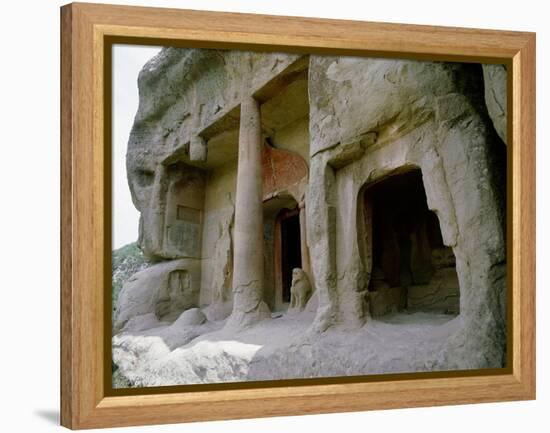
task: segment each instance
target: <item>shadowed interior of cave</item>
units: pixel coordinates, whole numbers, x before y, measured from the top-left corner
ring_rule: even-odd
[[[368,289],[371,294],[371,311],[375,316],[402,310],[435,312],[451,314],[459,314],[459,287],[455,257],[452,249],[444,245],[438,219],[435,213],[428,209],[421,170],[415,169],[407,172],[390,176],[369,188],[365,194],[365,207],[372,206],[372,273]]]
[[[286,211],[281,213],[280,218],[281,242],[281,254],[280,258],[281,262],[282,284],[282,301],[286,303],[290,302],[290,290],[292,283],[292,272],[294,268],[302,268],[301,257],[300,232],[299,212],[290,212]]]

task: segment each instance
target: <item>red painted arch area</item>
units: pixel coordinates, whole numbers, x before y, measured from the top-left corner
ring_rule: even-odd
[[[280,149],[275,148],[266,144],[263,148],[262,155],[263,194],[264,199],[295,184],[308,175],[308,168],[307,164],[302,157],[295,153]]]

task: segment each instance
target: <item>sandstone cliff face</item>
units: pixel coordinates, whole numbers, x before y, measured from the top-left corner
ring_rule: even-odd
[[[246,87],[251,89],[260,88],[298,58],[299,55],[250,53],[230,51],[167,48],[145,65],[139,77],[140,104],[128,143],[127,160],[128,180],[134,203],[141,215],[138,242],[146,257],[153,261],[182,258],[200,259],[208,271],[203,273],[199,270],[200,278],[194,290],[200,292],[200,305],[213,304],[208,311],[211,318],[224,318],[231,309],[232,246],[231,242],[235,199],[236,159],[243,72],[250,68],[254,70]]]
[[[145,65],[139,77],[140,104],[128,143],[127,160],[128,178],[134,204],[141,213],[141,220],[139,242],[145,254],[149,257],[159,259],[200,256],[200,247],[195,247],[190,252],[183,249],[191,245],[201,244],[200,232],[190,224],[185,224],[172,235],[170,230],[177,216],[166,215],[172,207],[166,200],[179,194],[182,198],[185,206],[201,212],[204,206],[205,168],[211,169],[235,158],[236,154],[230,145],[216,153],[215,162],[205,158],[193,158],[193,146],[196,136],[201,132],[206,137],[235,134],[238,124],[242,74],[247,62],[255,69],[249,87],[258,88],[296,59],[298,55],[249,53],[230,51],[167,48]],[[222,138],[219,148],[228,142]],[[191,194],[195,197],[184,199]],[[217,143],[209,143],[213,148]],[[206,129],[214,124],[212,130]]]
[[[173,321],[178,318],[181,313],[188,309],[198,305],[198,281],[200,273],[200,264],[197,260],[180,259],[154,265],[137,273],[125,283],[118,297],[117,306],[113,319],[113,334],[120,332],[132,319],[154,313],[158,320]]]
[[[485,108],[482,71],[479,65],[383,60],[375,59],[318,57],[310,60],[310,98],[311,172],[308,189],[308,221],[316,222],[309,225],[308,237],[312,263],[320,304],[315,326],[322,329],[334,321],[364,320],[367,314],[364,295],[370,278],[371,265],[361,253],[358,232],[363,230],[363,209],[356,207],[361,188],[407,168],[420,168],[429,207],[438,217],[444,244],[454,250],[460,286],[460,327],[446,349],[452,354],[446,362],[465,362],[458,352],[484,354],[476,361],[479,367],[500,364],[505,352],[505,330],[506,256],[504,222],[505,148],[495,131]],[[347,156],[346,165],[342,167],[342,155]]]
[[[498,134],[504,143],[507,143],[507,70],[505,65],[495,64],[497,65],[483,65],[483,73],[485,88],[485,100],[489,115]]]
[[[445,328],[445,338],[433,340],[426,352],[399,366],[388,366],[388,371],[402,370],[490,368],[504,365],[506,352],[506,241],[505,237],[506,121],[506,69],[502,66],[362,58],[168,48],[146,64],[139,77],[140,105],[128,144],[127,163],[129,184],[134,202],[141,214],[139,242],[146,257],[163,263],[146,275],[139,275],[122,290],[116,333],[133,317],[155,313],[156,320],[174,321],[183,310],[200,305],[210,323],[219,323],[232,312],[233,253],[238,134],[243,88],[261,102],[262,134],[271,145],[264,153],[265,171],[271,173],[274,152],[288,152],[305,175],[287,172],[292,185],[264,178],[264,226],[266,247],[264,296],[271,308],[281,307],[276,288],[270,286],[276,279],[276,270],[269,268],[274,252],[272,232],[279,209],[300,205],[304,210],[303,228],[315,311],[310,316],[304,339],[336,329],[358,330],[376,324],[369,316],[383,315],[405,306],[423,308],[429,294],[432,304],[458,315]],[[411,289],[404,304],[399,289],[372,292],[378,281],[373,257],[372,206],[368,199],[372,186],[393,176],[419,169],[428,209],[436,215],[442,240],[435,254],[452,255],[451,268],[441,265],[432,282]],[[257,364],[251,379],[279,370],[291,352],[298,366],[293,374],[306,375],[308,370],[300,361],[308,347],[297,344],[290,349],[284,345]],[[189,293],[173,302],[169,287],[177,283],[159,284],[172,267],[188,274]],[[367,372],[381,372],[383,354],[363,369]],[[316,348],[319,354],[332,349],[326,341]],[[362,370],[357,366],[350,369],[355,375]]]

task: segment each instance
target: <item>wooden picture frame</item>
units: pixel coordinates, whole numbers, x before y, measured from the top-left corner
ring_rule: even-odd
[[[535,399],[535,35],[531,33],[362,22],[75,3],[61,7],[61,198],[61,424],[73,429],[321,413]],[[292,385],[227,388],[197,388],[190,392],[153,393],[115,396],[106,392],[105,353],[110,350],[105,309],[105,275],[111,271],[104,252],[104,245],[110,242],[109,214],[110,186],[106,174],[110,169],[110,159],[104,144],[106,119],[110,118],[110,104],[106,97],[104,70],[109,40],[166,45],[166,41],[181,46],[277,49],[284,51],[301,51],[434,60],[504,63],[508,69],[508,216],[508,297],[509,366],[498,373],[443,373],[427,375],[376,376],[369,380]]]

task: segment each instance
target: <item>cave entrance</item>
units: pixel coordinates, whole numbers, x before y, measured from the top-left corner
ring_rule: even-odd
[[[300,234],[300,226],[299,213],[298,209],[293,210],[283,209],[278,216],[280,233],[281,245],[277,259],[279,262],[281,277],[281,290],[282,304],[290,303],[290,290],[292,282],[292,274],[293,268],[302,268]]]
[[[371,277],[368,286],[371,314],[377,316],[404,310],[459,314],[459,287],[455,257],[452,249],[444,245],[438,219],[435,213],[429,210],[420,169],[413,169],[392,175],[365,189],[362,196],[364,201],[365,229],[363,233],[363,241],[367,259],[371,261]]]
[[[301,268],[304,261],[301,241],[300,211],[298,204],[292,196],[281,194],[280,196],[264,201],[264,300],[272,310],[281,312],[286,310],[290,301],[290,288],[292,284],[292,269]]]

